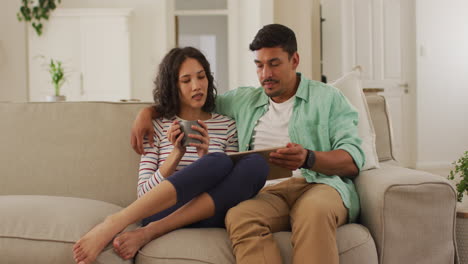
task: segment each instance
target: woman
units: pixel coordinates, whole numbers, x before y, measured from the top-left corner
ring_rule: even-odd
[[[114,250],[124,259],[132,258],[142,246],[168,232],[184,226],[197,227],[224,227],[224,218],[227,210],[244,200],[251,198],[264,186],[269,167],[260,155],[250,155],[234,164],[224,152],[237,151],[237,135],[234,121],[226,117],[211,112],[214,108],[216,90],[214,86],[209,64],[201,52],[194,48],[173,48],[161,62],[153,93],[156,111],[161,116],[153,121],[156,132],[154,147],[145,142],[145,154],[141,158],[137,200],[121,211],[108,217],[79,240],[73,248],[75,262],[85,264],[92,263],[105,246],[120,232],[129,225],[143,219],[143,227],[133,231],[122,233],[113,240]],[[191,143],[185,148],[181,143],[183,136],[179,123],[182,120],[198,120],[199,126],[191,126],[201,135],[189,134],[191,138],[197,139],[201,143]]]

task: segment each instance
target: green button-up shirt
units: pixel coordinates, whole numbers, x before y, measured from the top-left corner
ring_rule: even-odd
[[[360,146],[361,140],[358,135],[358,113],[339,90],[331,86],[305,78],[299,73],[301,79],[295,97],[293,110],[288,129],[290,139],[294,143],[301,144],[304,148],[317,151],[327,151],[342,149],[348,152],[352,157],[359,170],[361,169],[365,161],[365,156]],[[252,135],[257,122],[268,110],[269,100],[262,87],[240,87],[217,97],[215,111],[235,119],[238,131],[239,151],[249,150],[252,139]],[[311,170],[301,169],[302,175],[309,183],[323,183],[335,188],[339,193],[348,211],[349,222],[354,222],[359,214],[359,199],[353,181],[347,178],[342,178],[336,175],[331,176],[322,174]]]

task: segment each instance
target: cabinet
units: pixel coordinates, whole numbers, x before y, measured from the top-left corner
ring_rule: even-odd
[[[130,53],[130,43],[129,20],[131,13],[131,9],[58,9],[54,11],[47,24],[42,36],[38,36],[30,29],[28,33],[29,69],[29,101],[45,101],[45,96],[53,94],[53,88],[47,66],[51,58],[62,61],[64,66],[67,79],[60,92],[67,97],[67,101],[114,101],[131,98]]]

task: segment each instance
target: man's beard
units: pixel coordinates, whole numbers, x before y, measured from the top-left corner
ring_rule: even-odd
[[[265,88],[265,92],[267,96],[271,98],[280,96],[281,95],[285,92],[281,89],[268,93],[266,89]]]
[[[282,87],[279,87],[279,89],[275,91],[268,93],[268,89],[264,87],[265,83],[270,82],[275,83],[273,84],[278,84],[279,82],[280,81],[270,78],[263,80],[261,83],[264,88],[264,90],[268,97],[270,97],[270,98],[279,96],[284,93],[283,89],[280,88]]]

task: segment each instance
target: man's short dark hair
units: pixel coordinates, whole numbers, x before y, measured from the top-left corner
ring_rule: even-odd
[[[179,71],[184,61],[189,58],[197,60],[203,68],[208,81],[208,88],[206,101],[202,108],[203,111],[208,112],[212,112],[215,107],[215,99],[217,92],[212,73],[210,69],[210,65],[203,53],[197,49],[192,47],[186,47],[182,48],[173,48],[163,59],[159,66],[158,74],[154,82],[155,86],[153,90],[153,97],[155,103],[153,107],[160,116],[167,118],[171,118],[179,113],[180,107],[179,88],[178,84],[179,80]]]
[[[269,48],[274,47],[281,47],[284,51],[288,53],[289,59],[297,50],[297,43],[296,39],[295,34],[291,29],[283,25],[279,24],[270,24],[265,26],[258,31],[253,41],[249,46],[250,51],[255,51],[265,47]]]

